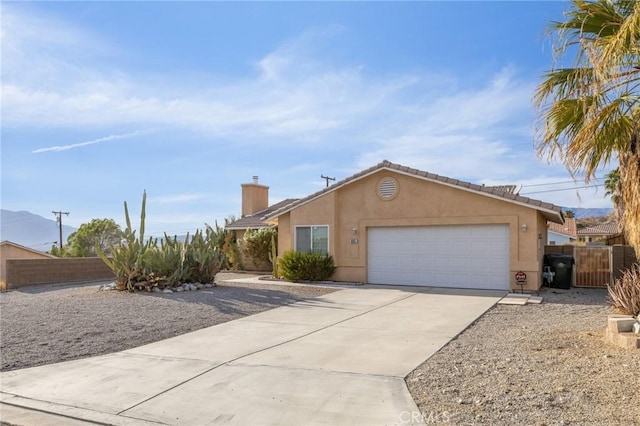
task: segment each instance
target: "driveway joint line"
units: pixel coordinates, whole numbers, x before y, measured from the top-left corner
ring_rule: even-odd
[[[376,377],[379,378],[404,380],[406,376],[392,375],[388,375],[376,373],[371,373],[353,372],[313,368],[297,366],[281,365],[259,364],[236,363],[226,365],[231,368],[236,367],[264,367],[277,369],[296,370],[314,372],[320,372],[333,374],[337,375],[358,376]]]
[[[409,298],[415,296],[417,293],[413,293],[406,296],[378,306],[369,310],[360,313],[354,316],[319,328],[302,335],[293,338],[273,345],[268,347],[257,350],[247,354],[242,355],[206,370],[175,385],[145,399],[117,413],[119,415],[125,412],[133,409],[155,398],[181,386],[198,378],[220,367],[244,358],[270,349],[275,348],[294,341],[303,338],[341,323],[374,311]]]

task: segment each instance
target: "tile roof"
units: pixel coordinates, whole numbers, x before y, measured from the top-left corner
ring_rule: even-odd
[[[491,188],[500,191],[513,194],[517,194],[516,190],[517,186],[518,185],[500,185],[496,186],[488,186],[485,188]]]
[[[617,224],[613,223],[602,223],[604,224],[599,224],[595,226],[578,229],[577,232],[578,235],[612,235],[619,234],[620,232]]]
[[[565,218],[565,223],[561,224],[550,222],[548,222],[548,230],[574,238],[577,238],[577,229],[576,222],[575,218]]]
[[[514,203],[527,206],[540,211],[547,220],[558,223],[562,223],[563,219],[560,207],[553,204],[507,192],[501,187],[484,186],[454,179],[420,170],[407,167],[384,160],[383,162],[369,168],[344,179],[326,188],[281,208],[265,216],[266,219],[277,217],[317,198],[327,193],[332,192],[343,186],[372,174],[380,170],[385,169],[435,182],[473,192]]]
[[[235,230],[250,229],[259,228],[263,228],[271,226],[265,219],[265,217],[273,212],[290,204],[298,200],[299,199],[286,199],[256,213],[246,216],[226,225],[224,229]]]

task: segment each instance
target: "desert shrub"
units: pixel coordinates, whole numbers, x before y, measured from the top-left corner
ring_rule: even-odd
[[[613,283],[608,286],[609,300],[610,305],[624,314],[636,316],[640,314],[640,264],[635,264]]]
[[[221,250],[224,255],[224,258],[222,262],[221,269],[238,270],[242,269],[241,255],[235,230],[228,230],[224,227],[219,226],[216,220],[215,227],[206,224],[207,237],[211,240],[213,245]],[[225,226],[236,220],[234,216],[231,216],[225,219]]]
[[[280,276],[289,281],[297,281],[301,280],[316,281],[327,280],[333,273],[335,269],[333,258],[319,253],[311,253],[291,251],[286,251],[280,259],[279,264],[279,272]]]
[[[216,246],[216,237],[212,228],[208,227],[205,235],[198,229],[189,242],[188,235],[185,244],[183,271],[180,281],[187,282],[212,283],[216,275],[220,270],[225,261],[225,256],[220,247]]]
[[[116,288],[131,291],[144,289],[149,290],[156,286],[173,286],[178,284],[190,282],[210,283],[214,281],[215,276],[225,264],[226,260],[221,244],[225,236],[215,229],[207,225],[205,233],[199,230],[190,238],[188,233],[184,241],[178,241],[177,237],[169,238],[166,234],[158,246],[158,239],[149,238],[146,242],[144,238],[146,191],[143,196],[140,226],[140,235],[136,237],[136,231],[132,230],[126,201],[124,204],[125,210],[126,227],[123,240],[116,245],[110,247],[111,257],[107,257],[98,246],[98,254],[116,275]]]
[[[270,261],[270,254],[272,246],[272,239],[277,239],[277,230],[274,228],[263,228],[254,230],[248,229],[244,236],[245,249],[248,255],[255,260],[264,261]]]

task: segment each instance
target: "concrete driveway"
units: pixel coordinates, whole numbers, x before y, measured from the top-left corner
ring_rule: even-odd
[[[276,425],[322,424],[339,425],[384,425],[421,423],[420,414],[405,385],[404,377],[474,321],[501,298],[505,292],[369,286],[339,290],[340,291],[119,353],[15,371],[0,373],[0,418],[13,424],[106,424],[125,425],[142,424],[199,425]]]

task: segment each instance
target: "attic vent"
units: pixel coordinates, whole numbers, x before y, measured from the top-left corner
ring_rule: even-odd
[[[397,181],[393,178],[389,177],[385,177],[379,181],[378,190],[378,194],[381,199],[386,200],[391,200],[396,197],[398,190],[398,186]]]

